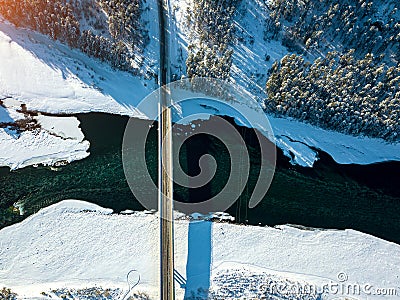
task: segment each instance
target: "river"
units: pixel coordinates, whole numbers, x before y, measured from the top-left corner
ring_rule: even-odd
[[[250,153],[251,163],[250,176],[246,187],[240,198],[226,211],[236,218],[236,222],[253,225],[264,225],[295,224],[309,228],[344,229],[349,228],[364,232],[400,244],[400,162],[388,162],[363,166],[353,165],[340,165],[334,162],[330,156],[323,152],[319,153],[320,159],[312,169],[293,166],[278,148],[276,172],[270,189],[260,204],[253,209],[247,209],[247,202],[258,177],[259,170],[258,157],[259,151],[253,130],[234,125],[245,139]],[[47,167],[29,167],[11,172],[6,168],[0,168],[0,228],[18,222],[42,208],[64,199],[80,199],[111,208],[116,212],[128,209],[135,210],[144,209],[132,194],[126,182],[122,166],[121,155],[122,139],[128,117],[100,113],[76,114],[81,122],[81,127],[87,139],[91,142],[90,154],[88,158],[55,169]],[[204,134],[188,140],[179,156],[188,173],[196,174],[198,166],[198,158],[205,153],[212,154],[218,163],[217,174],[211,182],[199,191],[191,190],[175,185],[175,198],[181,201],[199,201],[219,192],[226,182],[230,166],[229,155],[225,147],[216,139]],[[150,133],[147,143],[146,161],[153,179],[157,180],[157,131],[155,125]],[[17,201],[24,207],[24,215],[20,216],[11,206]],[[233,124],[233,120],[226,118]]]

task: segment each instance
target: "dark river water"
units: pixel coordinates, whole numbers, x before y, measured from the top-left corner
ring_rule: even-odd
[[[295,224],[310,227],[333,229],[341,229],[350,228],[374,235],[400,244],[400,162],[388,162],[364,166],[350,165],[338,165],[326,153],[320,153],[320,159],[313,169],[292,166],[279,149],[276,172],[270,189],[260,204],[252,209],[247,209],[247,203],[258,177],[259,169],[259,150],[254,130],[234,125],[246,140],[250,155],[251,167],[249,180],[240,198],[226,211],[236,218],[236,222],[257,225]],[[118,212],[126,209],[143,210],[141,204],[135,199],[126,182],[121,161],[122,138],[128,118],[114,115],[91,113],[78,115],[83,132],[91,144],[91,155],[86,159],[52,170],[47,167],[30,167],[11,172],[6,168],[0,168],[0,228],[17,222],[42,208],[64,199],[80,199],[111,208]],[[230,161],[226,148],[215,138],[204,135],[199,135],[187,141],[180,154],[180,159],[187,172],[195,175],[198,171],[198,158],[205,153],[211,154],[218,162],[217,174],[208,185],[197,191],[175,186],[175,198],[181,201],[198,201],[218,193],[223,187],[229,175]],[[157,180],[157,132],[156,126],[151,130],[147,143],[147,164],[154,180]],[[17,201],[23,204],[25,215],[21,217],[11,206]],[[140,186],[140,177],[136,183]]]

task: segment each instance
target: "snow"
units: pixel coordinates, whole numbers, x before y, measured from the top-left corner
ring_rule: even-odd
[[[33,119],[37,120],[39,125],[44,129],[50,133],[65,139],[74,139],[80,142],[84,140],[84,135],[80,129],[79,130],[80,123],[78,119],[74,117],[58,117],[39,115]]]
[[[0,96],[8,101],[15,101],[19,104],[26,104],[28,110],[33,110],[49,113],[65,113],[104,112],[142,118],[149,118],[143,110],[138,109],[139,103],[149,94],[157,88],[157,84],[150,74],[156,74],[158,69],[158,25],[153,21],[157,16],[156,1],[147,1],[148,9],[144,10],[143,20],[148,22],[150,42],[143,55],[142,76],[134,76],[128,73],[114,70],[106,64],[90,58],[77,50],[73,50],[38,33],[29,30],[17,29],[5,21],[0,20]],[[275,135],[275,142],[291,160],[295,164],[311,168],[318,159],[318,149],[327,153],[339,164],[367,164],[385,161],[400,160],[400,143],[388,144],[382,140],[350,136],[322,129],[287,118],[268,117]],[[251,0],[239,7],[235,21],[239,36],[242,40],[233,46],[235,50],[232,69],[232,81],[246,88],[257,97],[260,104],[266,96],[263,91],[268,69],[274,60],[279,59],[288,52],[278,41],[264,41],[263,21],[268,13],[266,4],[258,0]],[[171,23],[171,58],[172,70],[178,77],[184,73],[184,59],[186,55],[189,36],[185,15],[188,4],[185,0],[171,0],[170,9],[173,19]],[[216,107],[217,111],[208,110],[194,105],[187,105],[183,109],[177,106],[178,114],[189,120],[189,116],[196,112],[233,116],[238,124],[247,126],[242,117],[225,107]],[[48,140],[38,141],[39,136],[25,133],[23,142],[18,146],[29,144],[28,139],[35,138],[35,144],[54,145],[47,153],[52,156],[46,162],[65,157],[68,148],[60,147],[65,152],[55,155],[55,136],[43,136]],[[15,168],[32,164],[44,159],[45,152],[30,152],[42,159],[21,157],[21,161],[6,159],[0,160],[0,165],[11,165]],[[58,123],[56,131],[52,131],[54,119],[48,119],[47,123],[41,119],[48,133],[61,137],[72,134],[65,132],[64,124]],[[16,109],[3,110],[0,106],[0,122],[7,122],[21,118]],[[84,147],[80,145],[71,149],[74,160],[85,157],[82,151]],[[1,135],[3,141],[13,142],[3,129]],[[78,140],[82,138],[77,130],[75,136]],[[265,61],[265,55],[270,55],[270,61]],[[16,144],[10,149],[18,149]],[[259,123],[260,128],[267,125]],[[30,147],[28,152],[35,149]],[[246,109],[246,113],[253,114]]]
[[[90,145],[88,141],[84,140],[84,136],[80,128],[80,121],[75,117],[55,117],[40,115],[33,117],[41,127],[18,132],[15,128],[8,127],[0,128],[0,166],[9,166],[12,170],[28,166],[41,164],[46,165],[53,165],[60,162],[64,163],[82,159],[89,155],[88,149]],[[4,106],[0,106],[0,123],[13,123],[19,120],[28,120],[23,113],[16,111],[21,108],[21,103],[13,99],[7,99],[2,101]]]
[[[231,286],[233,277],[235,285],[246,291],[245,298],[255,298],[259,296],[248,279],[253,277],[258,288],[267,280],[296,282],[321,285],[338,281],[338,274],[346,274],[349,283],[368,284],[376,288],[395,288],[400,294],[400,246],[353,230],[303,230],[287,226],[280,226],[275,228],[242,226],[225,223],[211,223],[206,220],[216,218],[230,220],[229,216],[216,214],[204,219],[195,214],[190,221],[181,216],[175,223],[176,270],[186,279],[187,292],[200,286],[208,285],[214,292]],[[136,270],[141,276],[140,285],[134,289],[147,292],[155,299],[159,298],[159,220],[155,213],[126,211],[119,215],[93,204],[75,200],[67,200],[46,208],[22,222],[0,230],[0,286],[9,286],[23,297],[40,297],[40,292],[53,288],[102,286],[127,289],[126,276],[130,270]],[[150,42],[143,56],[142,77],[114,70],[107,65],[33,31],[16,28],[0,19],[0,96],[5,106],[0,108],[0,123],[10,123],[24,118],[24,113],[17,112],[24,103],[29,110],[58,114],[69,114],[87,112],[106,112],[148,119],[147,107],[143,111],[138,109],[139,102],[157,88],[155,80],[149,75],[158,71],[158,33],[156,1],[146,1],[149,9],[145,9],[143,17],[148,23]],[[268,116],[277,144],[294,164],[311,168],[318,159],[318,150],[326,152],[337,162],[343,164],[363,164],[400,159],[400,144],[387,144],[383,140],[344,135],[290,119]],[[37,164],[52,164],[62,161],[71,161],[87,157],[89,146],[75,117],[50,116],[40,114],[35,118],[42,128],[19,133],[9,128],[0,128],[0,164],[14,169]],[[278,41],[263,41],[263,21],[268,11],[261,0],[249,0],[234,20],[244,41],[234,45],[232,80],[260,98],[260,104],[265,97],[263,92],[267,71],[273,61],[287,55],[287,51]],[[170,7],[176,22],[171,22],[171,62],[173,72],[179,76],[184,73],[184,59],[187,53],[188,31],[185,20],[187,0],[171,0]],[[249,126],[248,122],[233,109],[214,101],[196,99],[176,106],[174,120],[195,121],[189,117],[195,113],[205,119],[210,115],[232,116],[239,125]],[[264,132],[267,126],[259,116],[259,109],[245,103],[233,104],[245,117],[252,116],[257,120],[255,127]],[[183,298],[185,290],[176,284],[178,299]],[[360,299],[382,299],[377,295],[362,295]],[[265,55],[270,55],[270,61],[265,61]]]
[[[9,113],[5,108],[0,106],[0,122],[3,123],[8,123],[16,121],[12,118],[11,117]]]
[[[154,81],[145,80],[127,73],[113,70],[107,65],[91,58],[76,50],[71,49],[40,34],[29,30],[17,29],[5,21],[0,20],[0,92],[4,107],[0,107],[0,123],[8,123],[25,118],[22,113],[17,112],[25,103],[27,110],[58,114],[69,114],[87,112],[107,112],[138,117],[145,117],[134,108],[140,100],[156,87]],[[20,134],[7,128],[0,129],[0,165],[16,169],[31,165],[41,164],[48,165],[61,161],[66,162],[82,159],[88,156],[89,143],[85,141],[77,119],[73,117],[53,117],[40,115],[35,118],[43,129],[35,131],[25,131]]]
[[[171,31],[170,36],[170,50],[171,68],[173,73],[177,75],[179,80],[186,72],[185,60],[188,54],[189,37],[191,34],[187,25],[186,18],[186,12],[191,3],[186,0],[170,0],[169,3],[170,7],[169,8],[171,18],[169,26]]]
[[[12,170],[28,166],[41,164],[46,165],[53,165],[59,162],[70,162],[86,158],[89,154],[88,150],[90,145],[88,141],[81,141],[73,139],[64,139],[54,135],[50,132],[45,130],[23,131],[22,133],[18,133],[13,130],[5,128],[0,128],[0,165],[10,167]]]
[[[268,115],[268,119],[274,132],[276,145],[283,150],[283,153],[291,159],[291,163],[305,167],[313,167],[314,163],[319,159],[318,150],[328,153],[338,164],[368,164],[385,161],[400,161],[400,143],[394,144],[389,144],[382,140],[364,137],[355,137],[323,129],[288,118],[278,118]],[[234,45],[233,65],[231,70],[233,82],[243,87],[256,96],[260,103],[267,97],[264,91],[264,87],[267,77],[267,72],[273,62],[288,54],[288,50],[278,41],[264,39],[264,21],[269,13],[266,2],[258,0],[251,0],[242,3],[239,7],[235,19],[235,25],[240,41]],[[179,64],[179,56],[187,56],[187,47],[191,34],[186,23],[186,16],[187,6],[191,4],[184,0],[171,0],[171,9],[173,18],[172,31],[172,54],[173,64]],[[205,113],[235,117],[236,124],[244,126],[248,126],[241,116],[228,108],[213,104],[209,109],[191,104],[181,109],[180,117],[190,120],[189,116],[194,113]],[[254,114],[245,109],[245,116]],[[270,60],[266,61],[265,56],[270,55]]]
[[[23,119],[24,117],[23,113],[16,111],[21,109],[21,103],[18,101],[14,99],[10,98],[6,98],[2,100],[3,104],[0,108],[0,123],[12,123],[17,120]]]
[[[295,141],[291,139],[286,136],[276,136],[275,142],[277,146],[282,150],[284,155],[290,158],[293,165],[299,165],[305,167],[312,167],[317,159],[318,161],[318,153],[305,144],[301,142]]]
[[[188,121],[192,121],[190,116],[195,114],[197,118],[208,119],[204,116],[209,115],[232,116],[238,125],[250,127],[249,120],[253,120],[250,126],[257,129],[270,139],[274,139],[277,146],[283,150],[283,153],[291,159],[292,163],[305,167],[313,167],[314,163],[319,159],[318,150],[328,153],[338,164],[368,164],[386,161],[400,161],[400,143],[388,143],[381,139],[360,136],[356,137],[329,130],[322,129],[315,126],[288,118],[280,118],[269,115],[265,117],[259,107],[257,108],[252,101],[242,101],[238,103],[232,102],[226,104],[216,101],[205,99],[194,99],[178,103],[180,111],[173,115],[173,120],[177,122],[181,119]],[[273,137],[267,134],[272,130]],[[266,117],[268,119],[270,126],[266,122]]]
[[[0,166],[9,166],[12,170],[28,166],[41,164],[46,165],[53,165],[62,162],[62,163],[69,162],[86,158],[89,154],[88,150],[90,145],[89,142],[84,140],[84,136],[80,128],[80,121],[75,117],[53,117],[38,114],[40,115],[33,117],[41,127],[18,132],[15,128],[9,127],[0,128]],[[23,113],[16,111],[21,109],[21,102],[11,98],[3,99],[3,106],[0,106],[0,123],[13,123],[19,120],[29,121]]]
[[[255,0],[243,1],[237,9],[235,20],[235,25],[238,38],[238,42],[233,47],[234,51],[233,58],[233,64],[231,70],[231,75],[234,81],[262,99],[266,99],[265,86],[267,79],[267,73],[274,61],[279,60],[287,54],[288,50],[282,45],[280,41],[270,40],[264,39],[265,22],[268,18],[270,12],[265,1]],[[270,55],[270,60],[266,60],[266,55]]]
[[[145,118],[136,108],[139,102],[152,91],[156,89],[157,84],[150,74],[157,74],[158,66],[158,25],[152,21],[148,27],[150,42],[143,55],[143,60],[136,62],[142,64],[142,75],[136,77],[129,73],[114,70],[108,65],[83,54],[34,31],[17,28],[0,18],[0,98],[6,108],[0,106],[0,123],[9,123],[25,118],[23,114],[17,112],[24,103],[27,110],[55,114],[68,114],[92,112],[103,112]],[[0,129],[0,166],[9,166],[14,169],[36,164],[52,164],[59,161],[69,162],[87,157],[89,145],[80,129],[78,120],[74,118],[39,115],[35,118],[43,128],[37,132],[24,132],[20,135],[9,129]],[[143,17],[145,21],[157,19],[157,6],[155,1],[149,1]]]
[[[358,164],[362,165],[386,161],[400,161],[400,143],[388,143],[381,139],[360,136],[356,137],[329,130],[325,130],[312,125],[291,119],[285,118],[279,118],[268,116],[277,141],[277,145],[285,151],[291,152],[295,157],[295,163],[300,165],[312,167],[314,162],[319,158],[314,149],[322,150],[330,155],[338,164]]]
[[[139,77],[135,77],[128,73],[114,70],[106,64],[94,59],[89,58],[78,50],[74,50],[41,34],[28,30],[16,28],[4,21],[0,21],[0,94],[17,100],[25,104],[29,110],[36,110],[49,113],[62,113],[105,112],[140,117],[140,113],[136,111],[134,107],[143,97],[156,88],[156,82],[145,80]]]
[[[303,230],[287,226],[272,227],[256,227],[180,219],[175,221],[175,268],[186,281],[186,286],[194,288],[209,278],[210,290],[217,290],[235,284],[250,293],[256,293],[247,280],[257,278],[255,284],[259,286],[265,285],[267,279],[317,285],[327,284],[331,282],[340,283],[338,276],[346,276],[346,282],[363,286],[367,284],[375,288],[395,288],[399,294],[400,246],[353,230]],[[11,288],[23,297],[39,297],[40,292],[55,288],[67,287],[72,288],[98,286],[117,288],[127,291],[126,276],[130,270],[136,269],[142,279],[134,291],[145,292],[158,300],[159,257],[159,220],[156,214],[145,212],[124,215],[112,214],[110,210],[89,203],[73,200],[67,200],[43,209],[22,222],[0,230],[0,284]],[[355,297],[351,295],[351,299],[382,299],[377,295],[363,295]],[[184,290],[177,284],[177,299],[183,299]],[[208,261],[210,265],[196,264],[196,261]]]
[[[153,21],[158,19],[158,9],[156,1],[143,1],[143,8],[141,17],[143,24],[146,24],[146,30],[148,30],[148,34],[150,39],[149,43],[144,50],[144,52],[136,55],[137,59],[142,61],[137,61],[138,65],[142,65],[142,73],[148,75],[144,77],[147,78],[149,73],[158,74],[159,70],[159,27],[158,22]],[[147,91],[153,90],[157,88],[157,83],[153,77],[153,79],[149,79],[153,81],[147,82]],[[148,94],[148,92],[144,94],[137,94],[135,91],[133,94],[137,99],[134,101],[139,101]],[[134,99],[130,99],[131,102]]]

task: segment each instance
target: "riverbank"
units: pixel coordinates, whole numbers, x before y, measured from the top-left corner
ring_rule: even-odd
[[[222,286],[230,286],[230,279],[236,278],[235,287],[230,287],[232,296],[226,295],[225,299],[242,295],[259,297],[267,284],[273,280],[279,283],[321,286],[325,284],[348,284],[369,285],[373,293],[379,288],[398,288],[400,258],[396,255],[400,250],[400,246],[353,230],[317,230],[311,231],[282,226],[275,228],[246,226],[198,221],[189,221],[177,218],[175,229],[175,247],[176,269],[186,281],[186,286],[190,289],[210,280],[208,288],[215,292],[223,292]],[[140,275],[140,284],[132,290],[146,292],[154,299],[158,299],[158,245],[159,223],[156,215],[144,212],[118,216],[108,209],[80,201],[63,201],[44,209],[20,223],[1,230],[0,237],[2,248],[0,255],[0,282],[25,297],[41,297],[40,293],[56,288],[75,288],[97,286],[117,288],[127,291],[126,274],[133,269]],[[335,294],[331,291],[331,297],[361,297],[353,294]],[[362,298],[381,299],[382,296],[361,294]],[[182,297],[186,290],[176,285],[178,297]],[[190,263],[201,257],[201,262],[210,262],[201,266]],[[254,278],[250,284],[246,279]]]
[[[143,74],[136,77],[124,72],[113,70],[110,66],[74,50],[34,31],[16,28],[2,19],[0,25],[0,57],[4,58],[0,65],[0,99],[8,99],[18,104],[17,107],[25,106],[27,110],[55,114],[71,114],[94,112],[109,113],[147,119],[143,111],[138,111],[137,107],[144,98],[158,87],[154,78],[148,78]],[[318,150],[328,153],[338,164],[368,164],[386,161],[400,161],[400,143],[390,144],[382,140],[362,137],[355,137],[321,129],[292,119],[268,116],[275,135],[276,144],[290,160],[292,164],[310,167],[318,160]],[[205,100],[185,107],[177,107],[175,117],[179,118],[200,112],[215,115],[234,117],[239,124],[246,125],[241,116],[221,105],[211,104]],[[11,165],[15,168],[57,160],[54,151],[47,156],[30,148],[31,157],[40,157],[31,161],[24,157],[20,159],[16,157],[12,163],[0,157],[0,166]],[[16,117],[16,107],[0,113],[0,123]],[[3,130],[0,138],[1,144],[6,148],[14,143]],[[36,137],[26,140],[34,143],[46,143],[45,138]],[[66,161],[84,158],[83,154],[74,156],[74,150],[70,148],[71,158]],[[67,156],[62,154],[62,160]],[[245,112],[248,108],[243,107]],[[11,135],[16,133],[12,130]]]
[[[13,170],[23,168],[28,166],[43,165],[47,166],[62,165],[86,158],[89,154],[88,150],[90,146],[80,128],[80,121],[74,116],[67,116],[61,115],[53,116],[45,115],[35,112],[26,112],[20,102],[7,98],[0,101],[0,166],[6,166]]]

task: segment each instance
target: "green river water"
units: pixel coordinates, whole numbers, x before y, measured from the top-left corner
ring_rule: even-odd
[[[278,150],[277,168],[271,187],[261,203],[255,209],[247,209],[247,202],[258,177],[259,167],[257,163],[259,151],[254,133],[251,129],[242,128],[235,125],[245,138],[251,156],[251,167],[249,180],[243,194],[227,212],[236,218],[236,222],[257,225],[295,224],[310,227],[333,229],[353,228],[400,244],[400,162],[391,162],[362,166],[351,165],[345,166],[336,164],[327,154],[320,152],[320,159],[312,169],[291,166],[287,158]],[[3,227],[17,222],[44,207],[65,199],[79,199],[112,208],[117,212],[127,209],[142,210],[142,206],[133,196],[126,182],[121,161],[121,148],[123,134],[128,117],[96,113],[78,115],[83,132],[91,144],[91,155],[85,159],[53,170],[47,167],[30,167],[11,172],[6,168],[0,168],[0,226]],[[196,174],[198,158],[205,153],[213,155],[218,163],[217,174],[209,184],[198,191],[175,186],[175,198],[181,201],[200,201],[205,197],[218,193],[224,185],[229,175],[230,163],[226,148],[216,139],[205,135],[190,139],[180,153],[180,160],[188,173]],[[147,143],[147,163],[153,178],[157,180],[157,131],[155,126],[151,131]],[[22,217],[12,209],[12,205],[17,201],[23,205],[25,213]],[[141,186],[139,177],[137,185]]]

